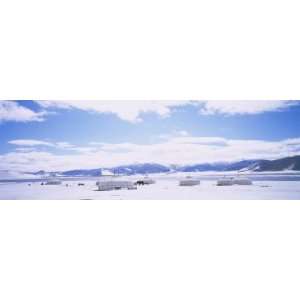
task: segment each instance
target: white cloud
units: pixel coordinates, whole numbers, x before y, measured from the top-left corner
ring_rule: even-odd
[[[182,136],[178,136],[180,137],[175,137],[171,139],[172,142],[176,144],[180,144],[195,145],[202,145],[221,146],[226,146],[228,145],[228,141],[226,139],[218,137],[200,137]]]
[[[20,139],[16,140],[12,140],[7,142],[10,144],[20,146],[30,146],[28,147],[37,146],[48,146],[52,147],[55,145],[53,144],[52,143],[38,140],[28,139]]]
[[[279,111],[287,108],[294,105],[300,104],[300,101],[264,101],[208,101],[204,102],[202,107],[199,112],[206,115],[217,114],[233,115],[238,114],[257,114],[272,111]]]
[[[30,147],[19,147],[15,149],[15,151],[20,152],[31,152],[36,151],[36,148]]]
[[[135,123],[141,121],[142,119],[141,115],[144,113],[155,113],[162,117],[168,117],[171,113],[173,108],[182,106],[191,103],[190,101],[35,101],[44,108],[71,109],[78,109],[90,112],[105,114],[113,114],[117,115],[120,119],[131,122]]]
[[[54,144],[52,144],[52,146],[62,149],[69,149],[74,147],[75,146],[67,142],[58,142]]]
[[[45,110],[37,112],[25,107],[14,101],[0,101],[0,121],[12,121],[21,122],[38,121],[40,122],[45,120],[45,116],[51,113],[44,109],[77,109],[93,113],[106,114],[113,114],[126,121],[134,123],[142,121],[142,113],[154,113],[162,117],[168,117],[176,108],[187,105],[193,105],[199,108],[199,112],[206,115],[217,114],[231,115],[240,114],[256,114],[271,111],[279,111],[293,105],[300,104],[300,101],[35,101]]]
[[[183,130],[179,130],[181,131],[176,131],[177,135],[182,136],[188,136],[189,135],[187,131]]]
[[[251,101],[246,101],[36,101],[42,108],[71,109],[77,109],[95,113],[106,114],[114,114],[120,118],[120,119],[134,123],[142,121],[142,114],[151,112],[163,117],[168,117],[176,108],[187,105],[192,105],[199,108],[199,113],[205,115],[222,114],[226,115],[247,114],[257,114],[272,111],[280,111],[294,105],[299,105],[300,101]]]
[[[81,147],[75,146],[71,148],[71,150],[81,153],[90,153],[97,150],[97,148],[95,147]]]
[[[84,147],[76,146],[70,143],[66,142],[52,142],[40,140],[24,139],[20,139],[18,140],[14,140],[8,141],[8,143],[17,146],[24,146],[16,148],[16,151],[21,152],[29,152],[31,148],[32,149],[37,150],[38,147],[43,146],[55,148],[62,150],[74,151],[82,153],[87,153],[96,150],[96,148],[94,147]],[[36,147],[37,148],[32,148],[32,147]]]
[[[44,117],[47,113],[45,111],[37,112],[34,111],[21,105],[14,101],[0,101],[0,122],[3,121],[27,122],[32,121],[40,121],[38,122],[44,121]]]
[[[189,133],[187,131],[183,130],[175,130],[170,133],[166,134],[165,132],[165,134],[161,134],[157,136],[157,138],[162,140],[166,140],[176,137],[184,137],[189,136]]]
[[[179,135],[155,144],[143,144],[123,143],[117,144],[99,143],[93,147],[81,147],[73,146],[74,153],[62,154],[54,154],[48,151],[40,151],[34,150],[26,152],[22,151],[15,151],[0,156],[0,169],[5,169],[17,171],[37,171],[42,169],[49,171],[59,171],[82,168],[88,168],[109,167],[140,162],[138,163],[154,162],[164,164],[180,164],[178,165],[212,162],[229,161],[234,161],[246,159],[274,159],[287,156],[296,155],[300,155],[300,138],[290,139],[279,141],[247,140],[234,140],[215,137],[203,137],[181,136]]]

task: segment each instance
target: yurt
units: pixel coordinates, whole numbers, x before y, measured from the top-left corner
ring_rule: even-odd
[[[122,180],[118,177],[120,176],[111,176],[113,177],[106,178],[102,178],[97,182],[96,183],[97,186],[99,191],[107,191],[124,189],[133,190],[137,189],[133,182],[126,180]]]
[[[62,183],[63,182],[56,177],[54,176],[47,176],[49,177],[45,177],[45,181],[46,180],[44,184],[47,185],[61,185]]]
[[[252,185],[252,182],[250,178],[238,176],[233,179],[234,184],[239,185]]]
[[[179,185],[182,186],[193,186],[198,185],[200,184],[200,180],[196,179],[194,179],[190,176],[187,176],[186,178],[179,181]]]
[[[229,177],[229,178],[227,177],[226,177],[219,179],[217,182],[217,186],[231,186],[235,183],[234,182],[233,178]]]
[[[138,184],[142,184],[145,185],[143,184],[147,185],[154,184],[156,183],[154,179],[150,178],[147,174],[145,177],[138,180],[137,181]]]

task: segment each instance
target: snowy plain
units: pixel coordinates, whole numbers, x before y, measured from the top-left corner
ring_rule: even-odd
[[[100,178],[81,178],[63,179],[61,185],[41,185],[41,181],[33,182],[4,182],[0,183],[0,199],[3,200],[228,200],[292,200],[300,200],[300,183],[299,178],[292,176],[284,176],[283,181],[281,176],[264,176],[256,178],[252,178],[253,184],[248,186],[235,185],[233,186],[216,186],[216,179],[221,176],[214,175],[193,177],[201,179],[200,185],[192,186],[179,186],[179,180],[185,178],[182,174],[153,176],[152,178],[156,180],[155,184],[140,186],[135,190],[129,190],[125,189],[110,191],[97,191],[96,181]],[[121,179],[134,181],[142,177],[140,176],[125,176]],[[78,183],[84,183],[79,187]]]

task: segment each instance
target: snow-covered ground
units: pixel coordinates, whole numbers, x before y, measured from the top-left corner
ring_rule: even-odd
[[[274,200],[278,199],[289,200],[295,199],[300,201],[300,181],[275,181],[270,180],[264,181],[253,181],[253,185],[249,186],[216,186],[216,180],[202,180],[200,185],[196,186],[178,186],[178,178],[165,176],[163,177],[158,177],[156,183],[151,185],[140,186],[135,190],[97,191],[96,183],[96,179],[68,181],[64,181],[60,186],[43,185],[39,182],[27,183],[0,183],[0,199],[13,200],[24,200],[28,199],[47,200],[57,199],[70,200],[76,199],[81,200],[124,200],[128,199],[137,200],[156,200],[160,199],[167,200],[171,199],[190,200],[215,199],[231,199],[242,200],[246,199],[253,200],[259,199]],[[78,182],[83,182],[85,186],[78,186]],[[134,178],[128,176],[128,179],[134,180]]]

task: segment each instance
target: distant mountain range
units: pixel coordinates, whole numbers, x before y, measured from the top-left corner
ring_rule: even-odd
[[[175,165],[167,166],[159,164],[150,163],[125,165],[112,168],[102,168],[86,170],[84,169],[73,170],[62,172],[47,172],[43,171],[26,173],[32,175],[47,176],[51,175],[62,176],[99,176],[105,174],[118,174],[123,175],[146,174],[160,173],[181,172],[195,172],[214,171],[218,172],[235,171],[243,172],[250,171],[256,172],[279,171],[300,171],[300,156],[294,156],[275,160],[243,160],[238,162],[228,163],[208,163],[179,166]]]

